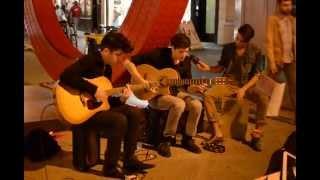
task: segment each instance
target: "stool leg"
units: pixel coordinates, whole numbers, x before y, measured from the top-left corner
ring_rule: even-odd
[[[88,141],[87,148],[87,162],[90,167],[96,165],[98,163],[100,156],[100,137],[98,132],[93,130],[89,130],[88,132],[87,143]]]
[[[83,127],[73,127],[72,129],[73,155],[73,165],[77,170],[84,171],[88,170],[88,167],[86,161],[86,150],[85,146],[86,144],[85,142],[86,138],[85,131]]]

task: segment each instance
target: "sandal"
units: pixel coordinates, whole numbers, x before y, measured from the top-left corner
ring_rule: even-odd
[[[211,137],[211,138],[207,140],[202,142],[201,145],[203,145],[207,143],[212,143],[223,142],[224,140],[224,138],[222,137],[218,137],[214,136],[216,137]]]
[[[223,138],[222,137],[220,138],[221,137],[217,138],[211,142],[203,142],[202,145],[203,143],[203,148],[206,150],[217,153],[224,153],[225,151],[225,147],[223,142]]]

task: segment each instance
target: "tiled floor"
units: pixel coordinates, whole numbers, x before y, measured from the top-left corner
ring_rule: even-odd
[[[180,180],[192,179],[210,180],[214,179],[221,180],[250,180],[262,176],[265,171],[272,153],[282,145],[286,138],[295,128],[295,126],[274,120],[270,120],[268,125],[265,129],[264,146],[263,152],[255,152],[246,145],[232,139],[226,139],[225,145],[227,149],[225,153],[221,154],[214,153],[203,150],[203,154],[193,154],[179,147],[172,147],[172,158],[164,158],[160,156],[154,151],[150,149],[150,153],[156,156],[156,158],[148,162],[156,164],[155,168],[148,171],[144,179],[149,180],[165,180],[169,179]],[[27,159],[25,159],[25,180],[62,180],[66,179],[83,180],[99,180],[108,179],[101,175],[102,166],[98,165],[88,172],[80,172],[74,169],[72,165],[72,135],[70,131],[57,132],[57,141],[62,148],[62,152],[46,162],[40,163],[32,163]],[[147,151],[144,149],[138,149],[137,153],[139,158],[143,160]],[[196,143],[200,144],[203,139],[209,135],[202,132],[196,139]],[[103,154],[106,143],[106,139],[101,139],[101,154]],[[249,125],[252,129],[252,124]]]

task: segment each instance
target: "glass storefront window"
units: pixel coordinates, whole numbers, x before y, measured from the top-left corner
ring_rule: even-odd
[[[191,20],[191,0],[189,0],[186,8],[185,12],[181,21],[183,22],[187,22]]]
[[[107,10],[108,14],[108,25],[111,26],[120,27],[124,20],[127,14],[132,2],[132,0],[111,0],[107,2],[108,6]],[[183,17],[181,21],[190,21],[191,17],[191,0],[189,0],[188,3],[188,4]]]
[[[80,0],[79,3],[80,1],[80,6],[82,10],[82,16],[85,17],[89,17],[87,18],[91,17],[92,12],[91,7],[92,9],[92,0]]]
[[[91,18],[92,12],[92,0],[78,0],[76,1],[80,4],[81,12],[81,17],[90,18]],[[73,5],[73,2],[76,0],[54,0],[56,4],[61,5],[66,5],[66,8],[68,12],[70,9]]]
[[[127,14],[132,2],[132,0],[112,0],[108,2],[108,16],[109,18],[108,25],[118,27],[120,27],[124,20]]]

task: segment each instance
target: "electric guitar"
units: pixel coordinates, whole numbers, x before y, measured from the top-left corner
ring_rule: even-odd
[[[229,84],[233,82],[233,80],[227,77],[218,77],[210,79],[179,79],[179,75],[177,71],[171,68],[166,68],[159,70],[156,68],[150,65],[146,64],[143,64],[136,67],[141,76],[146,80],[150,82],[158,82],[160,86],[158,86],[151,91],[142,90],[142,89],[135,92],[135,95],[141,99],[149,100],[158,95],[166,95],[170,94],[170,89],[168,87],[173,86],[196,85],[207,84],[209,87],[213,85],[218,85]],[[132,78],[130,83],[134,84],[138,83]]]
[[[75,124],[80,124],[86,121],[96,113],[100,111],[107,110],[111,108],[108,102],[108,96],[122,93],[125,87],[113,88],[111,82],[105,77],[101,76],[96,78],[90,79],[85,79],[95,85],[106,92],[106,97],[103,101],[99,101],[95,98],[86,93],[83,93],[78,90],[73,89],[69,87],[61,85],[57,85],[55,90],[57,107],[59,111],[62,116],[68,123]],[[156,85],[156,83],[149,83],[147,84],[129,85],[132,91],[135,91],[149,88]]]

